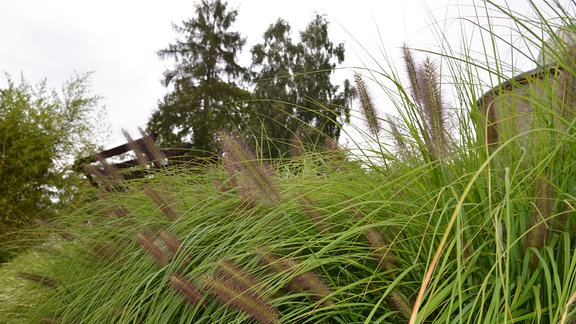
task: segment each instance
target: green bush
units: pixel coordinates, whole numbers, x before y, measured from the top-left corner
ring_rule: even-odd
[[[99,97],[91,95],[89,91],[89,74],[73,76],[63,87],[61,93],[48,89],[45,82],[32,86],[23,80],[17,85],[7,76],[7,86],[0,90],[0,243],[0,261],[12,254],[7,247],[12,244],[20,234],[15,231],[31,224],[32,219],[53,217],[56,208],[70,198],[77,186],[84,182],[78,182],[79,178],[71,172],[69,165],[80,154],[86,155],[95,148],[96,135],[103,134],[103,129],[97,130],[91,118],[100,112],[97,107]]]

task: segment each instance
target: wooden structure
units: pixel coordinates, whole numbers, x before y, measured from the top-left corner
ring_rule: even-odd
[[[537,60],[539,67],[514,77],[502,83],[488,91],[479,99],[478,104],[484,117],[487,143],[494,146],[519,134],[536,128],[563,127],[564,123],[573,119],[576,100],[576,50],[574,33],[561,28],[545,44]],[[561,64],[553,58],[564,57]],[[531,136],[527,135],[525,139]]]
[[[213,162],[217,158],[213,155],[200,154],[192,148],[192,144],[186,144],[176,148],[165,149],[159,148],[155,142],[155,137],[144,134],[142,138],[134,140],[127,136],[128,142],[119,146],[96,153],[88,157],[80,159],[75,162],[75,169],[85,175],[92,185],[98,187],[103,185],[106,187],[114,186],[115,182],[131,179],[141,178],[149,176],[158,170],[173,166],[182,165],[204,165]]]
[[[496,145],[517,135],[535,128],[562,127],[563,122],[559,119],[572,120],[575,103],[576,76],[572,75],[566,68],[555,64],[551,64],[521,74],[504,82],[485,93],[480,99],[478,104],[485,119],[486,136],[488,144]]]

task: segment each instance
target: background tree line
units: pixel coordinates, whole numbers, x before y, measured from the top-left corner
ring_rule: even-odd
[[[248,67],[238,65],[238,57],[246,43],[246,38],[232,28],[239,11],[228,9],[227,3],[219,0],[203,0],[195,6],[195,17],[173,28],[182,37],[157,53],[161,59],[174,59],[175,65],[164,73],[163,84],[172,90],[160,100],[147,125],[147,131],[156,135],[161,146],[177,146],[185,142],[192,142],[198,155],[217,153],[215,131],[225,130],[251,139],[263,155],[269,157],[280,157],[289,152],[292,140],[297,135],[300,142],[316,145],[327,139],[338,139],[341,125],[349,121],[349,103],[353,92],[347,79],[342,86],[334,85],[330,78],[336,66],[344,61],[344,44],[334,45],[328,36],[328,23],[324,16],[316,15],[303,31],[298,34],[298,39],[293,40],[289,22],[279,18],[263,34],[263,41],[250,49],[252,64]]]

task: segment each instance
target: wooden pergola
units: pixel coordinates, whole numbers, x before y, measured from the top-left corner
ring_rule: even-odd
[[[108,187],[110,183],[124,180],[142,178],[150,175],[159,170],[174,166],[199,165],[204,165],[215,161],[218,158],[213,154],[199,154],[190,143],[174,148],[163,149],[158,147],[153,136],[143,134],[143,137],[135,140],[129,138],[127,143],[96,153],[90,156],[80,159],[75,162],[75,170],[83,173],[93,186],[98,187],[103,185]]]

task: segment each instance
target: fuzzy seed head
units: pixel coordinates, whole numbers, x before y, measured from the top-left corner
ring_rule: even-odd
[[[535,209],[532,213],[532,218],[530,224],[531,230],[526,235],[526,248],[533,247],[539,250],[543,247],[547,239],[548,227],[548,221],[552,214],[554,199],[554,192],[548,177],[543,177],[538,180],[536,184],[536,192]],[[531,269],[537,268],[538,259],[533,253],[530,258],[530,265]]]
[[[426,124],[426,128],[430,142],[430,153],[435,159],[440,159],[446,156],[448,144],[446,122],[447,118],[442,98],[439,77],[437,73],[437,68],[430,58],[427,58],[423,65],[417,72],[420,84],[420,91],[423,114]]]
[[[260,290],[257,288],[262,286],[262,282],[244,270],[233,263],[227,260],[221,260],[218,265],[218,272],[224,281],[229,281],[236,287],[241,290],[246,291],[252,291],[254,292]]]
[[[145,144],[145,152],[153,163],[156,168],[161,168],[164,164],[165,157],[161,150],[152,137],[142,129],[138,127],[138,129],[142,136],[142,138]]]
[[[144,249],[154,260],[160,267],[165,267],[169,264],[168,258],[161,249],[161,248],[157,246],[152,238],[148,235],[141,232],[137,234],[138,241]]]
[[[294,132],[291,141],[291,156],[294,160],[302,155],[303,147],[302,138],[302,134],[301,130],[296,130],[298,131]]]
[[[398,122],[397,118],[393,117],[394,116],[387,115],[387,119],[386,121],[388,125],[390,133],[391,134],[396,147],[400,155],[404,157],[408,155],[408,146],[404,136],[400,130],[398,126]]]
[[[120,252],[114,245],[100,242],[101,243],[98,243],[93,246],[93,250],[97,256],[98,256],[105,261],[109,263],[115,262],[116,260],[120,258]]]
[[[279,323],[279,312],[267,302],[255,294],[246,293],[246,291],[234,286],[229,282],[213,276],[207,275],[203,277],[204,289],[208,290],[225,303],[232,306],[264,324],[272,324]]]
[[[225,158],[229,159],[231,165],[237,166],[244,176],[244,179],[247,183],[247,188],[254,191],[260,197],[272,205],[277,205],[282,201],[282,197],[271,175],[270,169],[266,169],[258,163],[254,154],[241,142],[226,132],[220,132],[219,137],[224,153]]]
[[[420,86],[417,73],[418,69],[411,51],[405,43],[402,49],[403,53],[403,58],[405,65],[410,84],[410,88],[412,96],[416,103],[419,104],[421,103]]]
[[[203,297],[204,292],[190,281],[184,277],[180,275],[170,275],[170,283],[173,288],[185,299],[189,306],[194,307],[202,303]]]
[[[160,238],[164,243],[170,252],[175,256],[180,249],[182,245],[181,241],[171,234],[163,230],[159,233]]]
[[[412,312],[412,308],[411,306],[405,299],[402,295],[394,291],[388,295],[388,300],[393,309],[395,309],[401,315],[406,319],[410,318],[411,312]]]
[[[52,278],[45,274],[40,274],[24,272],[18,272],[17,275],[18,277],[31,281],[36,282],[49,288],[57,288],[59,285],[58,281]]]
[[[381,130],[381,124],[377,114],[377,111],[374,104],[371,96],[369,92],[366,84],[363,78],[359,73],[355,73],[354,76],[360,102],[361,109],[365,124],[373,136],[377,137]]]
[[[315,300],[321,300],[323,305],[332,305],[334,302],[329,298],[333,293],[322,279],[322,278],[312,271],[307,271],[294,277],[293,279],[288,282],[288,289],[296,293],[309,291]],[[263,249],[258,249],[258,254],[261,260],[273,271],[279,274],[287,272],[292,274],[297,271],[301,264],[291,259],[281,259],[274,255]]]
[[[145,156],[140,147],[132,138],[126,130],[122,130],[122,132],[128,143],[130,147],[136,156],[136,160],[138,164],[138,165],[142,166],[147,164],[148,160]]]
[[[308,197],[304,196],[299,199],[300,206],[301,205],[309,219],[315,226],[319,232],[325,232],[329,231],[331,227],[327,220],[325,215],[314,207],[315,205],[314,201]]]
[[[169,220],[177,220],[180,216],[178,212],[175,207],[177,202],[171,191],[165,186],[159,186],[159,188],[155,188],[150,186],[146,186],[143,191],[147,197],[149,197],[161,210]]]

